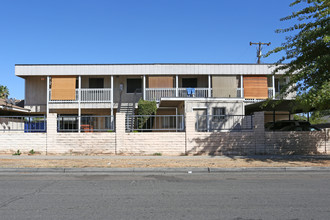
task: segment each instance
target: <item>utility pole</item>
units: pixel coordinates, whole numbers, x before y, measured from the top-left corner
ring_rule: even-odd
[[[258,60],[258,64],[260,64],[261,55],[262,53],[261,52],[262,48],[261,45],[265,45],[269,46],[271,43],[272,42],[266,43],[261,43],[263,42],[256,43],[250,42],[250,46],[254,45],[252,44],[259,45],[257,53]]]

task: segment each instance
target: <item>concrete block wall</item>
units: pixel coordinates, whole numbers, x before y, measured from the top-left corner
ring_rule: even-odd
[[[0,135],[0,154],[12,154],[18,150],[24,154],[28,154],[29,151],[33,149],[34,151],[44,155],[45,153],[46,155],[46,150],[47,142],[46,133],[35,133],[13,132],[1,132]]]
[[[189,149],[187,151],[187,155],[204,155],[202,154],[211,155],[251,155],[256,153],[256,146],[254,136],[254,132],[253,131],[249,132],[199,132],[195,134],[191,140],[191,144]]]
[[[54,113],[50,113],[47,120],[47,133],[4,132],[0,133],[0,154],[11,154],[19,150],[26,154],[32,149],[41,154],[118,154],[151,155],[155,153],[160,153],[163,155],[181,155],[186,154],[190,155],[201,154],[221,155],[223,154],[242,155],[265,154],[330,154],[330,129],[320,132],[265,132],[264,127],[264,113],[257,113],[254,117],[254,129],[250,131],[236,132],[195,132],[195,115],[191,112],[187,112],[185,118],[185,124],[186,128],[185,132],[150,132],[126,133],[125,128],[125,113],[117,113],[116,118],[116,132],[74,133],[57,133],[57,115]]]
[[[265,148],[266,154],[286,154],[284,155],[293,154],[298,154],[296,155],[305,154],[330,154],[330,140],[329,136],[330,132],[330,128],[325,131],[315,132],[265,132]]]
[[[143,132],[139,133],[124,133],[124,145],[118,146],[117,151],[118,154],[151,155],[156,153],[160,153],[163,155],[183,155],[185,152],[185,133],[183,132]]]

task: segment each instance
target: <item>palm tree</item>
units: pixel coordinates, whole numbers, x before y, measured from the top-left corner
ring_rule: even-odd
[[[9,95],[9,91],[7,87],[2,85],[0,85],[0,98],[7,98]]]

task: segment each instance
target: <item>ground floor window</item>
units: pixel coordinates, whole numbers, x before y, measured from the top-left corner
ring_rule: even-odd
[[[225,107],[216,107],[212,109],[213,114],[212,117],[212,121],[217,122],[221,121],[221,120],[225,119],[226,110]]]

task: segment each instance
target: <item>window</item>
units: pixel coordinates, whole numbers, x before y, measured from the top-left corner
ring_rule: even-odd
[[[182,87],[185,88],[197,88],[197,78],[183,78],[182,81]]]
[[[141,93],[141,90],[142,86],[141,88],[142,80],[139,78],[135,79],[127,79],[127,93]]]
[[[104,79],[102,78],[89,78],[89,88],[104,88]]]
[[[225,107],[222,107],[218,108],[213,108],[213,110],[212,121],[217,122],[218,122],[225,119]]]

